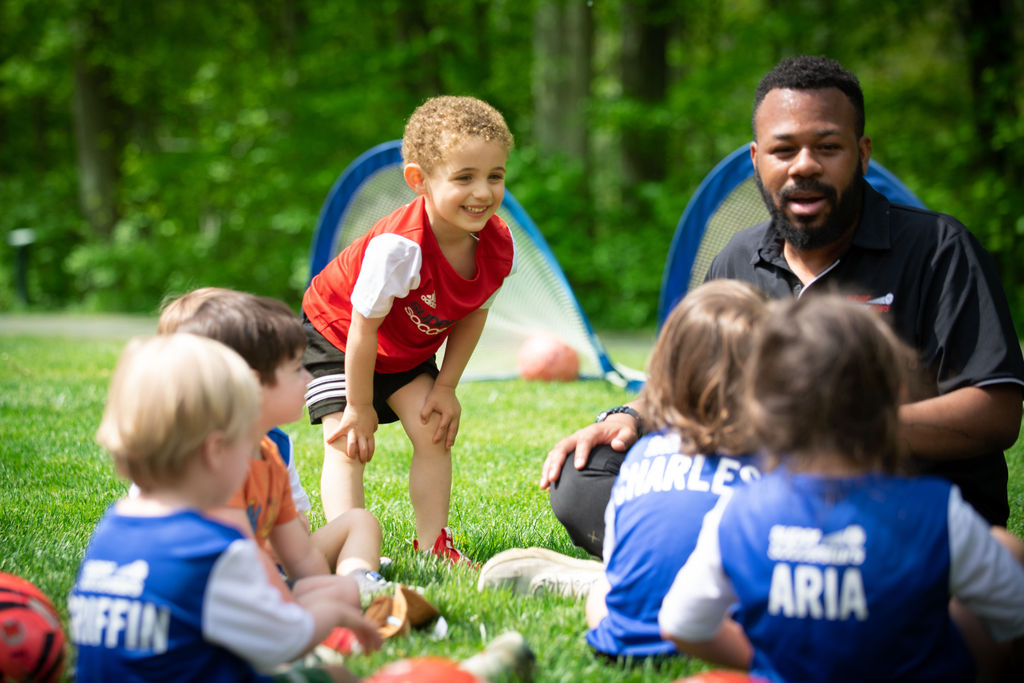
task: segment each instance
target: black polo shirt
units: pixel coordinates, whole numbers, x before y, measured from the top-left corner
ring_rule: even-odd
[[[929,389],[932,395],[947,393],[959,388],[1011,382],[1024,387],[1024,360],[1009,312],[1009,308],[992,258],[961,223],[949,215],[893,204],[865,182],[865,198],[861,219],[850,246],[840,259],[805,287],[785,262],[782,237],[766,222],[739,232],[714,259],[705,279],[732,278],[752,283],[774,298],[800,296],[805,292],[837,292],[863,302],[881,311],[897,333],[917,350],[936,383]],[[1009,511],[1006,492],[1007,470],[1003,453],[995,452],[976,457],[954,460],[918,459],[921,471],[944,476],[960,486],[964,496],[993,524],[1006,525]]]

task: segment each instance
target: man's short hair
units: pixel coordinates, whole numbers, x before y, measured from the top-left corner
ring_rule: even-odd
[[[507,152],[514,146],[514,139],[501,113],[491,105],[474,97],[440,96],[429,99],[417,108],[410,117],[405,128],[402,140],[402,155],[404,163],[415,163],[429,174],[446,159],[453,149],[462,144],[469,138],[475,137],[499,144]]]
[[[768,93],[773,89],[813,90],[837,88],[845,94],[855,110],[855,132],[858,139],[864,135],[865,125],[865,110],[863,93],[857,77],[834,60],[819,56],[797,56],[784,59],[763,77],[755,92],[752,120],[752,129],[756,140],[756,133],[755,119],[759,106]]]
[[[179,481],[205,440],[215,431],[221,431],[227,443],[235,443],[252,429],[261,409],[261,390],[252,371],[239,355],[219,342],[190,334],[169,334],[131,341],[123,352],[113,375],[102,420],[96,434],[96,441],[110,453],[120,474],[132,480],[143,490]]]
[[[216,339],[238,353],[258,374],[261,383],[267,386],[276,385],[276,371],[284,363],[302,353],[306,345],[306,336],[299,317],[283,302],[276,299],[230,290],[224,293],[207,297],[196,309],[192,315],[178,326],[177,330]]]

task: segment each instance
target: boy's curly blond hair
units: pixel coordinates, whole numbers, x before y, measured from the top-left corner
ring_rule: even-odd
[[[496,142],[508,152],[514,146],[514,139],[503,117],[494,107],[474,97],[456,96],[440,96],[429,99],[417,108],[410,117],[405,128],[402,141],[402,154],[404,163],[416,163],[428,174],[442,163],[453,149],[470,137],[478,137],[489,142]]]

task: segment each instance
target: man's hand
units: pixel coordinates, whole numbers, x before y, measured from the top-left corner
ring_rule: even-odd
[[[434,412],[438,413],[440,417],[438,424],[432,439],[433,443],[438,443],[444,440],[445,449],[451,449],[454,444],[459,427],[461,412],[461,405],[457,399],[455,392],[455,387],[435,382],[425,401],[420,415],[422,424],[426,424]]]
[[[378,425],[378,417],[372,404],[360,405],[348,403],[345,409],[338,427],[334,432],[325,436],[328,444],[346,435],[346,446],[344,450],[348,457],[366,463],[370,461],[375,450],[374,434]]]
[[[633,417],[627,414],[617,414],[609,416],[602,422],[589,425],[562,439],[549,452],[543,465],[539,486],[544,490],[559,479],[564,463],[570,452],[574,453],[574,465],[578,470],[584,468],[589,458],[591,449],[598,445],[607,444],[617,451],[624,452],[635,443],[638,437],[637,422]]]

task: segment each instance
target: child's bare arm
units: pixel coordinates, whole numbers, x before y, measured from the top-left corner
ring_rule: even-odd
[[[313,576],[331,574],[330,569],[323,554],[316,546],[303,527],[300,519],[297,517],[288,522],[276,525],[269,536],[269,541],[282,565],[290,578],[297,579]]]
[[[371,459],[375,448],[373,435],[378,425],[378,418],[373,406],[373,379],[377,350],[377,332],[384,318],[368,318],[353,310],[345,354],[346,407],[337,430],[325,437],[328,443],[344,436],[346,440],[345,452],[347,456],[365,463]]]
[[[433,438],[434,444],[444,440],[446,449],[453,446],[458,430],[461,413],[461,407],[455,395],[455,391],[471,355],[478,342],[486,320],[488,310],[481,308],[473,312],[454,325],[447,339],[444,357],[439,373],[421,411],[421,419],[424,425],[435,411],[441,416]]]
[[[753,647],[740,625],[730,618],[725,618],[713,639],[706,641],[688,641],[663,633],[662,637],[674,643],[680,651],[712,663],[743,670],[749,669],[753,658]]]

